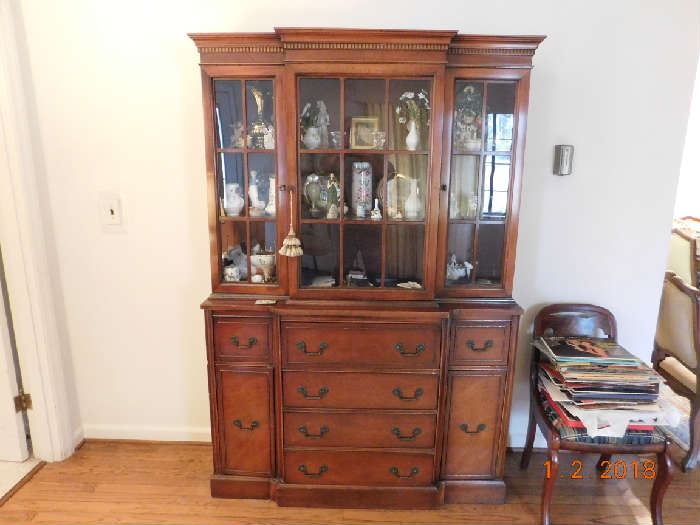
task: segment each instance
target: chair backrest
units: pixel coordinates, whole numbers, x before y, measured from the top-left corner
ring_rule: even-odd
[[[696,259],[697,253],[696,240],[692,235],[677,228],[673,228],[672,232],[667,262],[667,271],[673,272],[690,285],[695,285],[697,281],[697,266]]]
[[[667,272],[664,281],[655,338],[655,346],[665,354],[673,356],[690,369],[696,370],[700,359],[700,291],[696,288],[688,285],[683,279],[671,272]]]
[[[557,303],[547,306],[541,309],[535,317],[533,333],[534,337],[547,336],[580,336],[608,338],[613,341],[617,341],[617,327],[614,315],[608,310],[602,307],[589,304]]]

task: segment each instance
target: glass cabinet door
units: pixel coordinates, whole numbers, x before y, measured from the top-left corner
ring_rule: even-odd
[[[349,288],[422,290],[425,283],[424,251],[431,135],[431,80],[420,78],[309,77],[302,76],[297,79],[298,157],[298,202],[301,223],[300,236],[304,253],[300,260],[299,288]]]
[[[214,121],[216,156],[216,172],[218,208],[218,229],[221,252],[220,278],[222,283],[249,283],[261,285],[277,283],[276,260],[277,245],[276,218],[277,175],[274,84],[272,79],[214,79]]]
[[[516,82],[457,80],[454,85],[453,125],[449,169],[449,197],[447,227],[447,265],[445,273],[445,286],[501,286],[503,277],[504,253],[512,174],[512,152],[514,135]]]

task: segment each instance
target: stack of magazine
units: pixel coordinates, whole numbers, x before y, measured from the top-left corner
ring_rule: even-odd
[[[584,429],[588,436],[620,437],[629,431],[652,431],[656,425],[665,424],[657,403],[662,378],[653,370],[618,344],[606,339],[579,337],[541,337],[532,342],[546,359],[539,362],[539,387],[541,396],[560,423],[575,429]]]

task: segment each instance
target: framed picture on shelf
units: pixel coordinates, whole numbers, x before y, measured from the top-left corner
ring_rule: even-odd
[[[350,145],[351,149],[374,149],[375,145],[374,140],[375,132],[377,132],[379,128],[379,117],[353,117],[351,122],[350,141]]]

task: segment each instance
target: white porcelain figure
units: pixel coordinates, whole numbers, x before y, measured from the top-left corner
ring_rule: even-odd
[[[275,198],[276,186],[276,177],[270,177],[269,179],[268,202],[264,210],[267,216],[275,216],[276,212],[276,202]]]
[[[418,194],[417,179],[409,179],[410,186],[409,195],[404,203],[404,214],[407,219],[414,219],[418,218],[421,211],[421,203]]]
[[[331,203],[328,208],[328,210],[326,216],[327,219],[335,219],[339,218],[339,212],[338,205],[334,203]]]
[[[407,136],[405,140],[406,146],[409,151],[415,151],[419,145],[420,139],[418,129],[415,120],[410,120],[407,125],[409,131]]]
[[[318,127],[311,126],[311,127],[306,128],[302,141],[306,148],[307,149],[317,149],[321,144],[321,136],[320,131]]]
[[[250,171],[249,182],[248,195],[250,203],[249,208],[249,214],[253,217],[258,217],[264,215],[264,211],[266,203],[259,199],[259,190],[257,180],[257,173],[254,169]]]
[[[236,183],[227,183],[225,187],[224,206],[224,210],[227,216],[239,216],[245,204],[245,202],[241,194],[240,184]]]
[[[330,124],[330,118],[324,101],[320,100],[317,103],[318,113],[317,120],[317,124],[319,128],[320,142],[320,146],[323,148],[328,148],[329,144],[329,133],[328,128]]]
[[[241,278],[240,273],[240,269],[235,266],[231,265],[223,268],[223,280],[226,282],[238,282]]]
[[[274,126],[268,125],[264,135],[264,145],[265,149],[275,149],[275,131]]]
[[[381,210],[379,208],[379,199],[375,197],[374,202],[374,208],[371,210],[370,217],[373,220],[381,220],[382,218]]]

